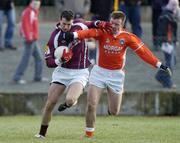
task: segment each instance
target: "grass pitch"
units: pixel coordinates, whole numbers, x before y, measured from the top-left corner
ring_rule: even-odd
[[[84,133],[85,118],[80,116],[54,116],[49,127],[47,136],[45,140],[40,140],[33,137],[37,132],[38,134],[41,118],[40,116],[10,116],[6,117],[0,116],[0,143],[61,143],[120,143],[180,143],[180,117],[150,117],[120,116],[116,117],[104,116],[98,116],[97,118],[95,136],[93,139],[81,138]]]

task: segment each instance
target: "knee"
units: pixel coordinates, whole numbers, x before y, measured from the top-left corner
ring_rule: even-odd
[[[47,112],[52,112],[52,111],[54,108],[57,102],[55,101],[47,101],[46,105],[44,110]]]
[[[109,115],[113,115],[114,116],[118,115],[119,111],[118,109],[112,109],[114,110],[109,109],[108,112]]]
[[[66,100],[66,104],[70,106],[72,106],[76,101],[76,99],[72,98],[67,98]]]

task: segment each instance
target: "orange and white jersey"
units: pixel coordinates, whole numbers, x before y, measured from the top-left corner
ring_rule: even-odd
[[[157,67],[161,64],[159,61],[147,47],[138,37],[131,33],[124,30],[122,30],[115,36],[99,29],[90,29],[88,30],[81,30],[74,33],[75,37],[78,37],[79,39],[90,38],[92,37],[96,39],[98,43],[97,56],[97,65],[103,68],[109,69],[112,70],[119,69],[123,69],[125,64],[126,56],[126,51],[129,46],[141,59],[142,59],[146,62],[155,67]]]

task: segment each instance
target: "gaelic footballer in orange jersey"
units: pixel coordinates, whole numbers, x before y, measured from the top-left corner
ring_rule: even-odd
[[[126,51],[129,46],[141,59],[142,59],[146,62],[155,67],[158,67],[160,64],[159,60],[157,59],[147,47],[138,37],[131,33],[126,31],[123,29],[116,35],[115,36],[111,34],[106,32],[99,29],[88,29],[90,30],[86,30],[78,31],[77,33],[78,39],[81,39],[94,37],[99,42],[98,54],[97,64],[98,66],[112,70],[119,69],[123,69],[125,64],[126,55]]]
[[[97,54],[97,65],[94,65],[90,73],[87,99],[86,122],[86,130],[85,135],[88,137],[93,137],[95,129],[96,110],[102,93],[103,89],[106,89],[108,94],[108,113],[111,115],[116,115],[119,113],[122,99],[122,94],[124,90],[124,84],[125,74],[123,70],[125,64],[126,56],[126,51],[129,46],[142,60],[143,60],[154,67],[160,68],[168,73],[170,73],[168,68],[161,63],[152,53],[147,47],[138,37],[131,33],[123,29],[125,18],[124,12],[118,11],[114,11],[111,16],[110,21],[112,28],[112,32],[105,30],[96,29],[82,30],[71,33],[67,33],[67,37],[64,39],[70,39],[72,40],[76,38],[80,39],[84,39],[93,37],[97,40],[98,44]]]

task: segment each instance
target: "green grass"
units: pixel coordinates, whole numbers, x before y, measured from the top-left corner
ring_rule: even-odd
[[[80,140],[80,136],[84,134],[84,117],[76,116],[54,116],[49,127],[47,136],[45,140],[39,140],[33,137],[39,130],[40,123],[41,117],[39,116],[12,116],[4,117],[0,116],[0,143],[61,143],[95,143],[180,143],[180,117],[147,117],[123,116],[113,117],[107,116],[97,117],[95,137],[94,139],[89,139],[85,138]]]

